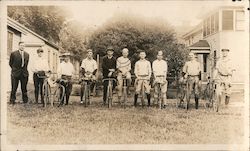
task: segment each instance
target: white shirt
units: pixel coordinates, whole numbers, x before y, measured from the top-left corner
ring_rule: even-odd
[[[118,58],[117,61],[117,67],[122,73],[123,74],[124,74],[130,71],[131,69],[131,61],[127,58],[125,58],[122,56]]]
[[[21,65],[23,68],[24,64],[24,51],[19,50],[20,53],[22,58],[22,65]]]
[[[232,69],[233,64],[232,66],[232,61],[227,57],[228,58],[223,58],[218,61],[216,65],[216,68],[221,75],[231,75],[232,73],[233,67]]]
[[[36,57],[34,60],[33,66],[32,69],[33,72],[44,71],[49,71],[49,67],[48,62],[45,58],[41,57]]]
[[[167,74],[167,68],[168,70],[167,62],[163,60],[158,60],[158,59],[154,61],[152,65],[154,75],[157,76],[162,75],[166,76]]]
[[[195,76],[199,75],[199,74],[201,70],[201,66],[199,62],[195,60],[191,61],[186,62],[183,68],[183,72],[189,74],[187,75]]]
[[[85,72],[89,72],[93,73],[97,68],[97,63],[94,59],[90,59],[86,58],[84,59],[83,59],[81,64],[81,68],[84,68],[85,70]]]
[[[151,67],[151,66],[150,62],[145,59],[144,60],[140,60],[135,63],[135,67],[134,72],[136,76],[137,77],[141,75],[148,75],[150,77],[152,72]]]
[[[67,63],[63,61],[64,62],[60,63],[58,69],[58,73],[59,77],[62,75],[72,76],[74,73],[75,72],[73,64],[71,62],[67,62]]]

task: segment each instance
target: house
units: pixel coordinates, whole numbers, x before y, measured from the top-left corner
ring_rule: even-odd
[[[184,40],[190,51],[196,53],[198,58],[198,61],[202,63],[202,79],[205,83],[208,76],[212,76],[212,72],[215,66],[217,61],[221,56],[221,49],[226,48],[230,50],[230,58],[232,59],[235,70],[233,77],[233,88],[243,90],[244,88],[244,81],[245,75],[244,71],[246,63],[244,59],[247,54],[249,50],[248,45],[248,27],[246,23],[248,18],[247,12],[247,8],[243,6],[222,6],[201,17],[203,18],[202,22],[195,27],[191,30],[183,35],[182,37]]]
[[[56,78],[57,68],[60,61],[59,58],[60,53],[59,51],[59,47],[55,44],[49,41],[43,37],[32,31],[16,21],[10,18],[7,18],[7,61],[9,61],[9,57],[12,51],[13,51],[18,49],[18,44],[21,40],[25,42],[25,51],[29,53],[30,57],[28,68],[30,74],[29,79],[29,83],[33,83],[33,78],[31,70],[30,70],[33,63],[34,62],[37,55],[37,51],[36,50],[41,46],[44,50],[44,56],[47,60],[54,77],[55,76]],[[10,75],[10,69],[11,70],[10,66],[7,70],[8,74]],[[8,87],[10,90],[10,76],[9,77],[8,83],[9,87]]]

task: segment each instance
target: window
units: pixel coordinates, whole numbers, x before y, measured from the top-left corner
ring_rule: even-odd
[[[211,18],[211,33],[212,35],[215,31],[215,15],[212,15]]]
[[[225,10],[223,11],[222,12],[222,30],[233,30],[233,10]]]
[[[207,60],[208,54],[203,54],[203,71],[206,72],[207,72]]]
[[[219,15],[218,11],[215,15],[215,32],[218,32],[219,30]]]
[[[236,11],[236,26],[235,24],[236,30],[244,30],[245,23],[244,16],[244,11]]]
[[[7,39],[7,54],[9,57],[13,49],[13,33],[9,31],[8,30]]]
[[[204,38],[207,34],[206,29],[207,31],[206,24],[206,20],[204,20],[203,23],[203,36]]]
[[[211,25],[210,17],[208,18],[207,19],[207,25],[206,23],[207,27],[206,25],[207,31],[207,35],[210,35],[211,33],[211,29],[210,25]]]
[[[214,69],[216,66],[216,61],[217,57],[216,50],[214,50]]]

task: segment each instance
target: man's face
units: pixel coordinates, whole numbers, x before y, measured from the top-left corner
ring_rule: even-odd
[[[110,58],[113,54],[113,51],[108,50],[107,53],[107,54]]]
[[[157,55],[157,59],[159,60],[162,60],[163,58],[163,56],[161,55]]]
[[[44,52],[38,52],[38,56],[41,57],[42,57],[43,53]]]
[[[25,44],[24,43],[20,43],[19,46],[19,50],[23,51],[25,46]]]
[[[144,52],[140,52],[139,56],[140,56],[141,59],[145,59],[146,55],[146,53]]]
[[[69,60],[69,56],[66,56],[64,59],[65,62],[67,63]]]
[[[87,55],[87,56],[90,60],[93,56],[93,52],[88,52]]]
[[[189,58],[190,60],[194,60],[195,59],[195,55],[193,53],[189,53]]]
[[[223,57],[227,57],[228,55],[228,51],[222,51],[222,55]]]
[[[127,58],[129,53],[127,52],[129,51],[123,51],[122,53],[123,57]]]

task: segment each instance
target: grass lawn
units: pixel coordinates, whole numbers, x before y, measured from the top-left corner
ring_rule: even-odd
[[[244,109],[242,105],[233,105],[236,104],[243,104],[242,100],[236,97],[232,99],[232,104],[227,108],[223,107],[219,113],[213,112],[212,110],[206,109],[201,105],[199,110],[195,110],[193,105],[190,111],[174,108],[174,99],[168,100],[169,107],[165,110],[159,110],[156,108],[146,108],[142,109],[141,107],[135,108],[132,107],[132,97],[127,108],[124,109],[116,105],[111,109],[101,106],[101,97],[95,98],[90,106],[86,108],[79,104],[79,97],[72,96],[70,105],[61,107],[52,107],[42,108],[42,104],[17,104],[13,106],[8,105],[7,112],[8,128],[7,135],[8,141],[12,144],[100,144],[174,144],[186,144],[190,143],[195,144],[203,144],[207,143],[212,144],[234,144],[243,142],[244,128]]]

